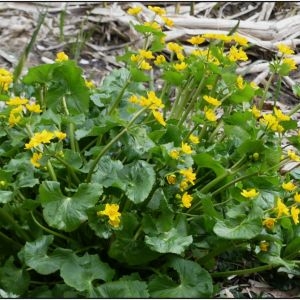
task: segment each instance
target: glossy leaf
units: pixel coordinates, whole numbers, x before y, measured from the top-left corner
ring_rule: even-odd
[[[72,231],[79,227],[84,222],[88,219],[87,214],[87,209],[93,207],[102,193],[102,186],[98,184],[94,183],[87,184],[85,183],[80,184],[75,194],[70,197],[63,195],[60,189],[60,183],[53,181],[45,181],[40,185],[39,192],[40,200],[43,207],[43,214],[46,221],[49,225],[55,228],[66,231]]]

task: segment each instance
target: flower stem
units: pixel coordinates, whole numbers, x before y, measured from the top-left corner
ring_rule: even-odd
[[[272,73],[265,87],[264,93],[260,100],[258,105],[258,109],[260,110],[262,109],[267,96],[267,93],[269,89],[271,84],[274,77],[274,73]]]
[[[228,277],[234,275],[247,275],[251,274],[268,270],[270,270],[275,267],[272,265],[262,265],[264,266],[259,266],[257,267],[240,270],[227,271],[221,272],[217,272],[211,273],[211,276],[215,278],[222,277]]]
[[[31,216],[33,220],[40,228],[49,233],[53,235],[61,238],[68,241],[74,241],[75,243],[75,240],[64,235],[56,232],[48,228],[47,228],[38,222],[34,215],[32,211],[31,212]]]
[[[124,129],[111,140],[108,144],[104,146],[96,158],[93,162],[91,166],[88,174],[86,180],[86,182],[90,182],[93,172],[102,156],[110,149],[113,144],[117,141],[126,133],[129,128],[135,121],[147,108],[146,106],[145,108],[143,108],[139,111],[136,114]]]
[[[57,178],[55,172],[51,163],[49,159],[47,162],[47,168],[50,175],[52,179],[52,180],[57,181]]]

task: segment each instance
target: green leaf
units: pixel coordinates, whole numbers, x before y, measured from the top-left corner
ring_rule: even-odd
[[[293,85],[292,88],[293,93],[296,97],[300,97],[300,84],[298,83],[297,83]]]
[[[53,71],[56,67],[56,64],[43,64],[38,66],[29,68],[28,73],[23,77],[23,81],[25,84],[29,84],[31,85],[35,83],[47,83],[52,79],[53,75]]]
[[[153,168],[150,164],[145,161],[140,160],[124,166],[120,173],[120,177],[126,185],[125,190],[124,188],[125,193],[130,200],[135,203],[141,203],[147,198],[150,193],[155,182],[155,173]]]
[[[162,77],[164,80],[171,84],[175,84],[173,85],[177,86],[181,85],[184,78],[185,77],[184,74],[174,71],[165,71]]]
[[[12,199],[13,201],[13,193],[12,191],[8,191],[0,190],[0,203],[7,203],[11,201]]]
[[[52,235],[44,235],[32,242],[26,242],[26,243],[22,251],[23,256],[26,264],[40,274],[47,275],[53,273],[59,269],[60,265],[60,261],[55,259],[51,259],[47,253],[50,243],[51,245],[54,239]]]
[[[180,234],[177,229],[173,228],[171,230],[160,234],[156,236],[150,236],[146,235],[145,238],[145,242],[150,248],[151,249],[160,253],[169,253],[182,254],[193,241],[193,240],[192,236],[188,236]]]
[[[30,277],[27,271],[26,271],[22,268],[18,268],[13,264],[14,259],[12,255],[0,269],[0,286],[5,290],[18,295],[21,296],[27,291],[29,284]]]
[[[128,281],[128,280],[121,280],[119,281],[109,282],[101,285],[95,289],[95,291],[97,298],[149,298],[149,294],[147,289],[147,285],[145,282],[137,280]]]
[[[99,183],[105,187],[111,187],[109,186],[125,189],[126,185],[119,177],[119,173],[123,168],[124,167],[121,161],[117,160],[112,160],[110,156],[103,156],[99,161],[97,170],[93,175],[91,181],[97,183]]]
[[[212,230],[220,237],[227,239],[233,239],[231,240],[242,239],[248,240],[255,237],[261,233],[262,227],[261,222],[262,210],[256,207],[249,215],[249,216],[242,221],[228,220],[223,221],[219,219]]]
[[[112,242],[108,253],[110,257],[122,263],[125,263],[132,266],[137,265],[142,265],[146,264],[160,256],[160,254],[153,251],[148,248],[143,241],[139,240],[134,240],[131,238],[125,238],[119,237]]]
[[[213,289],[212,280],[208,272],[195,262],[176,257],[173,257],[168,265],[178,273],[179,279],[179,283],[174,282],[170,277],[164,275],[160,275],[151,280],[149,284],[149,290],[151,298],[210,298],[213,293]]]
[[[298,254],[300,250],[300,237],[296,237],[290,242],[289,242],[285,248],[284,253],[284,257],[294,256]]]
[[[39,195],[43,210],[43,214],[46,222],[51,226],[55,228],[69,232],[74,230],[80,226],[84,222],[88,219],[86,211],[90,208],[94,206],[102,192],[102,187],[100,184],[92,183],[84,183],[80,184],[76,193],[70,197],[63,195],[60,189],[60,183],[53,181],[45,181],[40,186],[39,191]]]
[[[146,74],[145,73],[145,72],[137,68],[133,67],[132,67],[130,71],[132,76],[132,80],[138,82],[146,82],[150,80],[150,76]]]
[[[65,260],[61,267],[60,274],[64,280],[66,284],[74,288],[79,291],[93,291],[93,280],[99,280],[108,281],[112,280],[115,272],[107,263],[103,263],[99,258],[98,255],[90,255],[86,253],[84,256],[80,257],[74,254],[72,256]]]
[[[193,156],[193,158],[198,167],[207,168],[211,169],[215,172],[217,176],[224,174],[226,171],[226,169],[217,161],[211,156],[209,154],[205,153],[201,153]]]
[[[140,127],[135,127],[131,128],[128,130],[128,134],[124,136],[124,142],[125,146],[124,151],[128,160],[142,156],[144,153],[148,152],[151,148],[155,146],[155,145],[152,140],[148,137],[145,127],[139,126]]]

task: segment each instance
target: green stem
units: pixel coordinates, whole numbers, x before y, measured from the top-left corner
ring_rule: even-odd
[[[47,168],[50,175],[52,179],[52,180],[57,181],[57,178],[55,172],[51,163],[49,159],[47,162]]]
[[[93,162],[91,166],[88,174],[86,180],[86,182],[90,182],[93,172],[102,156],[110,149],[113,144],[117,141],[126,133],[129,128],[135,121],[147,108],[146,106],[145,108],[143,108],[139,111],[136,114],[124,129],[118,134],[105,146],[102,149],[96,158]]]
[[[267,96],[267,93],[269,89],[271,84],[274,77],[274,73],[272,73],[266,85],[263,96],[261,98],[258,105],[258,109],[260,110],[262,109]]]
[[[68,241],[72,241],[75,242],[75,240],[64,235],[56,232],[48,228],[47,228],[38,222],[34,215],[32,211],[31,212],[31,216],[33,220],[40,228],[49,233],[53,235],[61,238]]]
[[[3,208],[1,209],[0,210],[0,218],[3,222],[4,220],[4,224],[10,224],[13,230],[19,234],[21,238],[22,238],[26,241],[27,241],[31,240],[27,233],[24,230]]]
[[[292,110],[287,114],[290,116],[291,116],[295,113],[300,109],[300,104],[297,105],[292,108],[294,109],[290,109]]]
[[[178,124],[178,126],[182,125],[185,120],[190,112],[194,107],[196,101],[202,88],[204,83],[207,77],[203,76],[200,83],[199,84],[197,88],[192,97],[188,106],[184,112],[183,115],[180,120]],[[182,109],[183,109],[187,101],[184,101]],[[188,100],[188,98],[184,100]]]
[[[75,127],[73,123],[74,122],[70,122],[69,127],[69,136],[70,140],[71,148],[74,152],[79,152],[78,149],[79,148],[77,142],[75,138]],[[63,107],[66,115],[69,116],[70,116],[70,114],[67,105],[65,97],[63,95],[62,99]]]
[[[111,107],[108,112],[108,115],[111,115],[116,108],[120,103],[125,92],[127,88],[130,83],[131,76],[129,74],[129,77],[126,82],[119,94],[115,101]]]
[[[73,179],[75,180],[76,184],[80,184],[81,182],[77,176],[75,172],[73,167],[60,157],[56,154],[52,154],[54,158],[58,160],[60,162],[65,166],[66,166],[70,173]]]
[[[22,246],[21,244],[14,240],[9,237],[0,231],[0,239],[1,239],[11,244],[16,246],[16,248],[21,248]]]
[[[189,79],[189,77],[185,83],[184,83],[183,87],[181,87],[178,91],[178,93],[172,107],[170,114],[170,118],[175,118],[175,117],[178,113],[177,114],[178,109],[182,94],[185,92],[188,87],[190,83]]]
[[[221,272],[217,272],[211,273],[211,276],[215,278],[222,277],[228,277],[234,275],[247,275],[264,271],[269,270],[270,270],[276,266],[270,265],[264,265],[262,266],[251,268],[240,270],[227,271]]]
[[[212,196],[217,194],[223,190],[236,183],[243,180],[256,175],[260,172],[255,172],[253,173],[237,178],[226,184],[221,187],[213,192],[212,191]]]

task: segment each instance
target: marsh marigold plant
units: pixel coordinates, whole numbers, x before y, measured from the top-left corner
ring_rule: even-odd
[[[300,203],[299,178],[299,136],[295,114],[300,106],[284,111],[278,108],[279,93],[268,99],[272,91],[280,89],[281,79],[297,68],[293,48],[283,44],[276,45],[274,58],[270,63],[270,77],[266,86],[258,86],[236,71],[240,64],[248,62],[250,44],[237,27],[229,34],[210,32],[200,35],[188,35],[184,41],[165,41],[166,32],[173,24],[165,9],[159,6],[132,6],[128,5],[128,17],[141,42],[130,45],[118,59],[124,67],[115,69],[98,83],[82,71],[69,52],[58,52],[53,63],[34,66],[23,76],[15,79],[10,71],[0,68],[1,113],[0,228],[0,294],[10,297],[24,297],[120,298],[212,298],[217,294],[223,278],[256,274],[267,270],[290,278],[299,274],[299,225]],[[268,111],[264,105],[267,100],[273,104]],[[296,165],[287,171],[283,167],[289,163]],[[143,9],[152,15],[150,19],[145,18]],[[271,89],[275,79],[276,87]]]

